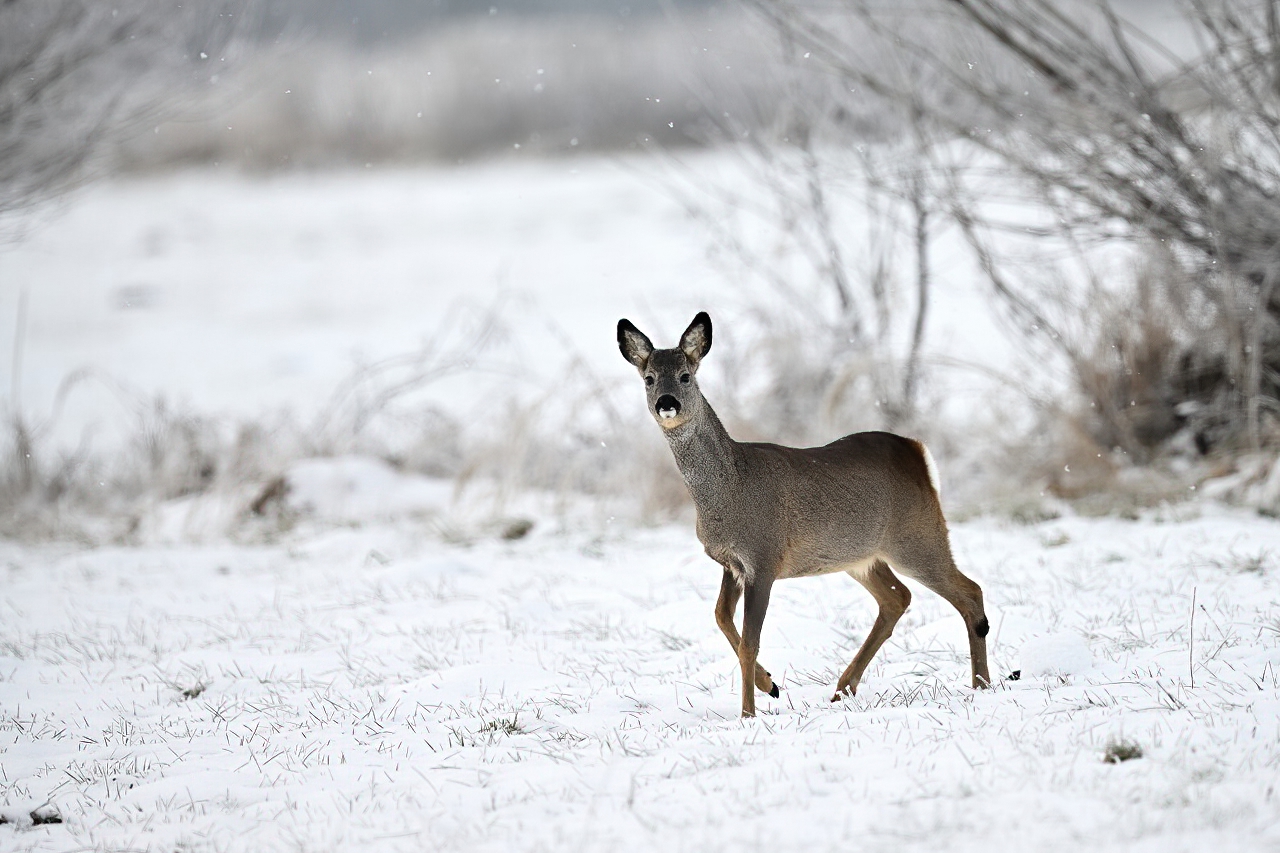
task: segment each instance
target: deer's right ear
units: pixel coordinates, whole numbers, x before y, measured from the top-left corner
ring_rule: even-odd
[[[617,331],[618,345],[623,356],[640,370],[643,371],[654,348],[649,338],[628,320],[622,319],[618,322]]]

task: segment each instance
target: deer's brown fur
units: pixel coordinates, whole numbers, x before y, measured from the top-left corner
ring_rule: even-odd
[[[765,443],[743,443],[732,440],[698,387],[695,373],[712,344],[711,320],[705,312],[696,316],[675,349],[655,349],[649,339],[626,319],[617,324],[621,353],[639,370],[646,383],[650,411],[663,430],[697,509],[697,534],[708,555],[724,568],[715,620],[738,656],[743,678],[742,716],[755,715],[755,687],[777,698],[780,688],[757,660],[760,635],[773,581],[845,571],[867,588],[879,605],[879,614],[864,643],[837,683],[834,701],[855,691],[864,671],[909,604],[912,596],[890,567],[942,596],[958,609],[968,629],[973,687],[989,686],[985,638],[988,631],[981,587],[956,569],[928,450],[915,440],[884,432],[853,433],[822,447],[800,449]],[[738,599],[745,601],[742,634],[733,625]]]

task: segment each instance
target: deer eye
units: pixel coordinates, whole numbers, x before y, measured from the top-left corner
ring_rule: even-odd
[[[685,384],[689,383],[691,378],[690,374],[686,372],[686,373],[681,374],[680,378],[680,382]]]
[[[644,379],[646,386],[653,386],[655,381],[654,377],[651,375],[645,375]]]

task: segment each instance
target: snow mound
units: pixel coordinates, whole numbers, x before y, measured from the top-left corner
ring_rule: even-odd
[[[1053,674],[1069,675],[1088,671],[1092,666],[1092,656],[1086,641],[1076,633],[1060,632],[1032,638],[1025,642],[1020,653],[1021,672],[1024,677],[1029,677]]]
[[[399,472],[381,459],[359,456],[343,456],[331,458],[312,458],[294,463],[285,474],[288,490],[286,501],[291,510],[329,522],[354,523],[409,516],[434,516],[444,513],[450,505],[453,487],[450,482]]]
[[[62,823],[62,819],[56,808],[46,802],[29,801],[15,805],[0,807],[0,824],[11,824],[21,829],[28,829],[33,826],[47,824]]]

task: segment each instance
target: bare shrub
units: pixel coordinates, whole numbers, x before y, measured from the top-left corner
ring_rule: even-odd
[[[978,188],[988,176],[977,174],[953,209],[1016,326],[1041,337],[1073,366],[1080,390],[1098,410],[1094,422],[1100,438],[1149,454],[1162,446],[1185,418],[1201,451],[1261,446],[1274,440],[1280,385],[1280,301],[1277,297],[1276,220],[1272,201],[1280,180],[1280,109],[1271,80],[1280,37],[1275,4],[1227,0],[1191,0],[1188,19],[1201,44],[1191,55],[1179,55],[1127,22],[1105,1],[1086,12],[1047,0],[924,0],[905,9],[866,0],[846,0],[839,15],[800,3],[756,4],[775,26],[818,58],[839,78],[901,111],[923,115],[941,136],[964,140],[985,151],[1012,181],[997,182],[1000,191],[1012,191],[1032,213],[1030,226],[1001,219]],[[1057,292],[1029,287],[994,247],[1019,224],[1022,233],[1048,247],[1159,246],[1177,275],[1115,284],[1126,310],[1165,314],[1172,328],[1162,343],[1158,316],[1114,350],[1115,334],[1073,337],[1051,320],[1066,307]],[[910,76],[875,67],[863,60],[865,39],[878,39],[916,68]],[[1084,324],[1093,313],[1072,318]]]
[[[605,517],[618,516],[649,523],[665,521],[681,515],[690,505],[685,487],[660,436],[643,428],[647,414],[631,382],[611,383],[600,377],[584,359],[577,359],[551,387],[532,389],[532,396],[509,395],[486,413],[485,421],[494,425],[491,429],[477,428],[469,433],[458,478],[459,489],[489,490],[494,501],[494,513],[504,513],[506,503],[520,494],[535,491],[554,497],[561,511],[567,511],[575,498],[584,496],[596,504],[596,514]]]
[[[497,309],[453,312],[419,350],[354,367],[314,415],[300,418],[297,413],[241,421],[180,408],[89,370],[65,379],[52,411],[45,419],[10,418],[0,441],[0,534],[25,539],[68,539],[92,542],[132,540],[145,518],[164,502],[200,498],[233,510],[216,514],[233,525],[222,532],[254,539],[279,535],[295,521],[286,510],[287,471],[299,459],[360,454],[381,459],[402,471],[453,480],[469,511],[484,513],[494,522],[479,527],[510,539],[525,535],[530,524],[507,517],[511,502],[535,496],[545,510],[605,524],[614,516],[649,522],[666,521],[687,511],[687,493],[657,432],[643,429],[644,409],[633,387],[604,382],[582,359],[547,388],[521,373],[505,351],[506,331]],[[62,403],[89,383],[107,387],[129,416],[123,441],[64,452],[54,440]],[[493,378],[492,392],[477,405],[446,407],[448,382],[478,383]]]
[[[464,425],[427,394],[432,387],[452,377],[497,370],[501,362],[495,351],[501,347],[507,335],[496,306],[477,313],[456,308],[448,312],[418,349],[370,363],[357,364],[350,374],[340,381],[301,435],[302,450],[309,456],[329,456],[361,450],[410,469],[438,476],[451,476],[458,472],[459,440]]]
[[[71,374],[61,384],[51,411],[41,419],[10,412],[0,444],[0,534],[25,538],[119,539],[131,535],[143,510],[155,503],[214,492],[243,503],[244,514],[265,515],[273,500],[263,496],[292,462],[305,457],[360,454],[383,458],[397,467],[449,478],[461,472],[467,459],[466,424],[447,414],[429,394],[432,385],[461,374],[476,376],[500,363],[493,352],[503,333],[494,310],[474,312],[452,312],[419,350],[370,364],[357,365],[314,416],[302,420],[291,414],[241,421],[178,408],[162,397],[151,397],[113,378],[88,369]],[[128,415],[123,441],[94,448],[86,438],[76,450],[67,453],[54,439],[66,398],[91,384],[106,388]]]
[[[761,69],[759,82],[777,109],[748,115],[719,113],[707,125],[707,140],[733,156],[738,167],[725,178],[699,171],[698,164],[674,160],[672,191],[711,234],[714,254],[738,286],[742,306],[732,321],[738,332],[718,336],[724,354],[714,376],[722,376],[718,409],[737,436],[797,444],[821,443],[857,429],[892,429],[944,444],[950,428],[938,418],[934,365],[925,355],[935,276],[935,241],[947,215],[954,162],[938,152],[946,141],[922,113],[871,98],[815,60],[809,46],[777,26],[769,64]],[[859,41],[858,61],[864,65],[908,76],[915,71],[890,44],[870,38]]]
[[[1218,431],[1227,425],[1215,420],[1231,403],[1221,397],[1228,389],[1225,338],[1220,317],[1200,297],[1186,270],[1164,248],[1151,247],[1123,290],[1098,293],[1090,312],[1096,324],[1073,345],[1077,359],[1073,366],[1076,385],[1089,404],[1084,418],[1089,434],[1100,448],[1120,450],[1142,464],[1151,461],[1152,454],[1190,422],[1202,452],[1222,437]]]
[[[171,101],[175,91],[207,77],[210,64],[225,69],[228,46],[238,31],[246,4],[241,2],[178,4],[133,0],[106,4],[80,0],[10,0],[0,4],[0,217],[24,211],[76,185],[88,175],[99,147],[135,130],[139,121],[156,117]]]
[[[1144,751],[1138,743],[1124,738],[1108,741],[1104,751],[1103,758],[1104,763],[1117,764],[1127,761],[1144,757]]]
[[[855,429],[916,429],[923,379],[922,353],[930,302],[932,221],[937,205],[929,185],[934,176],[922,150],[910,144],[868,142],[854,147],[840,146],[842,130],[834,125],[814,90],[780,113],[778,125],[728,149],[736,154],[742,170],[726,180],[700,175],[678,161],[672,186],[686,207],[706,226],[726,275],[739,282],[742,307],[718,339],[728,352],[717,361],[725,396],[720,409],[729,424],[750,437],[796,443],[825,441]],[[737,126],[725,123],[722,139],[733,140]]]
[[[203,493],[221,485],[262,476],[261,461],[279,454],[279,435],[256,425],[235,425],[216,418],[173,408],[164,398],[149,398],[111,379],[86,370],[73,374],[63,381],[50,416],[38,420],[11,414],[0,437],[0,514],[0,534],[22,538],[66,538],[90,541],[112,540],[126,535],[135,521],[140,505]],[[91,382],[108,387],[129,414],[130,424],[118,446],[94,448],[86,435],[74,450],[66,450],[52,440],[63,403],[70,395]]]

